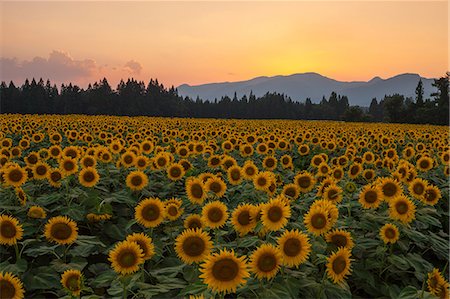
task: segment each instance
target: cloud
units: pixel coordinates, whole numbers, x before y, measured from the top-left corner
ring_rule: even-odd
[[[131,73],[132,74],[140,74],[142,67],[140,63],[136,61],[132,60],[130,60],[124,65],[124,69]]]
[[[0,80],[22,80],[26,78],[48,78],[55,81],[61,82],[79,79],[89,77],[96,72],[98,68],[95,61],[91,59],[77,60],[73,59],[69,54],[61,51],[54,50],[50,53],[48,58],[35,57],[30,61],[18,61],[17,58],[0,58],[0,66],[1,70],[0,75]]]

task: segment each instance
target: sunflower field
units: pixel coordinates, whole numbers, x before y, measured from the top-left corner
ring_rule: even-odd
[[[178,119],[139,117],[1,115],[0,124],[0,298],[338,298],[449,298],[448,268],[449,252],[449,133],[447,127],[388,124],[362,124],[316,121]]]

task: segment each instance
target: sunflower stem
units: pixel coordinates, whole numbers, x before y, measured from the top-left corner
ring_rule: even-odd
[[[121,277],[120,282],[121,280],[122,288],[123,288],[122,297],[123,299],[127,299],[127,285],[126,285],[124,277]]]
[[[20,260],[21,256],[20,258],[20,254],[17,242],[14,244],[15,249],[16,259],[16,263]]]
[[[325,270],[322,278],[320,286],[320,290],[317,298],[319,299],[322,298],[323,293],[324,289],[324,283],[326,276],[326,270]]]
[[[425,285],[426,279],[424,279],[422,284],[422,288],[420,298],[423,298],[425,289]]]

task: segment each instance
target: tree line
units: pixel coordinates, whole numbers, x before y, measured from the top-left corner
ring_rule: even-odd
[[[112,88],[105,77],[84,89],[74,84],[62,84],[60,89],[49,81],[28,79],[20,86],[16,86],[12,81],[8,84],[0,82],[0,113],[43,114],[66,114],[148,116],[212,118],[283,119],[307,119],[378,122],[412,123],[449,125],[449,73],[445,76],[434,80],[433,86],[437,89],[431,98],[425,98],[422,81],[418,82],[414,99],[400,94],[386,95],[382,100],[372,99],[369,107],[350,106],[347,96],[332,92],[328,98],[323,97],[320,103],[313,103],[309,97],[303,102],[298,102],[281,93],[270,93],[257,97],[251,93],[238,98],[236,94],[231,98],[227,96],[211,101],[180,96],[174,87],[167,88],[156,80],[151,79],[147,85],[142,81],[138,81],[132,78],[119,83],[116,89]]]

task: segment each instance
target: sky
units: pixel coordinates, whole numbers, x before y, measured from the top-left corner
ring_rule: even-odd
[[[4,1],[0,3],[0,80],[22,82],[27,78],[42,77],[58,84],[71,82],[84,86],[105,77],[113,86],[122,78],[133,78],[147,82],[154,77],[167,86],[186,83],[192,85],[214,82],[239,81],[261,76],[289,75],[294,73],[315,72],[340,81],[366,81],[376,76],[387,78],[403,73],[417,73],[428,78],[442,77],[448,69],[448,1],[336,1],[196,1],[124,1],[106,2]]]

